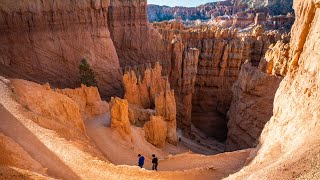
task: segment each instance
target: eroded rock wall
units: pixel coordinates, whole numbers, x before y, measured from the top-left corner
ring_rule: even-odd
[[[173,59],[170,77],[172,86],[177,91],[179,86],[175,86],[174,77],[178,77],[183,70],[175,70],[180,68],[176,68],[175,64],[179,65],[181,61],[173,61],[183,57],[182,53],[184,49],[197,48],[199,52],[197,67],[193,68],[197,74],[189,76],[195,79],[194,83],[189,83],[191,86],[181,89],[190,89],[189,94],[177,100],[178,108],[180,101],[190,105],[190,98],[192,98],[192,102],[188,110],[191,110],[192,117],[190,118],[195,125],[209,136],[213,136],[222,141],[226,139],[227,129],[227,121],[225,117],[228,110],[231,104],[232,98],[232,85],[238,78],[241,66],[245,60],[249,60],[254,66],[258,66],[261,59],[267,51],[269,46],[281,39],[287,39],[287,35],[282,36],[276,32],[265,32],[261,26],[256,26],[251,33],[243,33],[239,34],[237,30],[227,29],[223,29],[216,27],[201,26],[193,28],[187,28],[176,22],[172,23],[165,22],[163,23],[154,23],[155,26],[166,40],[172,44]],[[184,118],[179,118],[178,122],[182,122],[183,125],[177,124],[185,129],[190,129],[191,125],[188,116],[180,116]],[[185,122],[179,120],[180,119],[187,119]]]
[[[112,39],[114,43],[119,57],[121,67],[130,66],[144,64],[150,62],[154,63],[160,61],[164,61],[163,67],[165,71],[167,69],[167,65],[170,66],[170,57],[166,50],[166,46],[162,40],[161,36],[152,26],[148,24],[147,15],[147,0],[133,0],[129,1],[115,0],[111,0],[109,10],[108,21]]]
[[[177,107],[177,123],[178,127],[185,130],[185,133],[188,133],[190,130],[192,118],[192,97],[195,92],[195,88],[196,78],[198,70],[199,50],[195,48],[184,48],[183,53],[179,53],[181,58],[172,58],[172,64],[176,65],[174,69],[171,69],[170,75],[171,79],[170,81],[173,86],[175,90],[175,94]],[[173,74],[176,73],[179,72],[178,77]]]
[[[289,63],[289,53],[290,47],[289,43],[281,41],[279,41],[274,45],[272,45],[266,53],[264,58],[262,58],[261,63],[260,61],[259,67],[262,71],[267,73],[270,75],[285,76],[289,69],[290,64]]]
[[[272,115],[275,94],[283,77],[287,74],[289,67],[289,45],[286,41],[282,40],[273,45],[271,45],[260,62],[259,67],[253,67],[249,62],[243,65],[242,66],[238,79],[234,84],[232,89],[233,95],[233,99],[227,115],[228,121],[228,136],[226,144],[226,151],[232,151],[255,147],[258,143],[260,135],[265,125],[270,119]]]
[[[55,87],[63,88],[70,87],[72,88],[80,86],[79,79],[79,66],[82,58],[86,58],[96,74],[100,91],[105,96],[117,95],[121,94],[121,69],[116,51],[110,36],[107,22],[109,1],[104,0],[100,1],[93,0],[75,1],[68,0],[48,1],[41,1],[37,0],[13,2],[9,0],[5,0],[0,3],[0,67],[0,73],[13,78],[22,78],[44,83],[48,82]]]
[[[319,125],[320,107],[319,101],[320,93],[319,87],[320,81],[320,61],[319,63],[320,35],[319,31],[320,23],[320,5],[318,0],[294,0],[294,7],[297,19],[291,31],[292,35],[290,43],[291,60],[292,64],[288,73],[281,83],[274,100],[273,116],[266,125],[261,135],[258,147],[253,159],[248,166],[230,178],[240,178],[245,179],[249,177],[255,179],[262,177],[269,179],[289,179],[293,177],[304,179],[319,179],[320,157],[319,158],[320,146],[319,138],[320,132],[320,123]]]
[[[233,151],[241,149],[245,149],[254,147],[258,144],[258,140],[265,125],[269,120],[272,115],[274,97],[277,90],[282,79],[282,76],[269,75],[265,72],[263,72],[258,68],[253,66],[248,62],[242,65],[242,67],[238,79],[234,84],[232,88],[233,98],[230,108],[227,115],[228,121],[228,135],[226,143],[226,151]]]
[[[230,151],[252,147],[255,147],[260,136],[261,131],[266,123],[272,115],[273,103],[275,93],[280,82],[281,77],[284,77],[290,68],[289,52],[290,46],[286,37],[274,44],[271,45],[265,55],[261,60],[259,66],[260,71],[256,68],[250,66],[250,65],[243,66],[239,78],[233,87],[233,100],[228,115],[228,136],[226,148],[229,152]],[[258,29],[253,32],[256,34],[261,34]],[[265,110],[257,114],[258,110],[262,108]],[[255,91],[250,91],[250,87],[254,90]]]

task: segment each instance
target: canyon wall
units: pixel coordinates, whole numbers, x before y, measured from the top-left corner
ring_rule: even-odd
[[[243,4],[247,4],[249,8],[250,7],[259,8],[264,8],[269,9],[270,12],[274,14],[285,14],[289,12],[293,12],[292,5],[293,7],[293,0],[235,0],[235,4],[238,5]]]
[[[320,3],[316,0],[294,0],[294,7],[297,18],[291,32],[292,36],[290,43],[290,69],[277,90],[274,102],[273,115],[266,125],[262,133],[256,153],[251,155],[254,159],[250,160],[250,164],[238,173],[229,178],[234,179],[238,178],[245,179],[249,178],[254,179],[261,177],[269,179],[289,179],[293,178],[302,179],[319,179],[320,158],[319,154],[320,150],[320,126],[319,122],[320,114],[320,106],[319,102],[320,92],[319,88],[320,80],[320,61],[319,63],[320,35],[319,31],[320,23]]]
[[[175,91],[175,95],[177,104],[177,124],[179,128],[183,129],[186,133],[190,132],[191,123],[192,115],[192,98],[195,91],[196,76],[198,71],[199,50],[195,48],[182,48],[182,41],[177,41],[172,44],[173,50],[172,52],[175,54],[172,58],[172,68],[170,74],[170,84],[172,84]],[[175,51],[176,47],[180,47],[182,49]]]
[[[259,67],[254,67],[249,63],[244,64],[241,69],[238,79],[234,84],[232,88],[233,98],[230,108],[227,115],[228,123],[228,137],[226,143],[226,151],[233,151],[241,149],[251,148],[257,145],[260,135],[265,125],[270,119],[272,117],[274,97],[281,81],[288,71],[289,65],[289,46],[288,42],[282,40],[273,45],[271,45],[260,62]]]
[[[0,2],[0,66],[0,73],[13,78],[22,78],[44,83],[48,82],[53,86],[62,88],[69,87],[79,87],[79,66],[82,58],[86,58],[96,74],[97,79],[100,92],[105,96],[109,96],[117,94],[121,94],[121,70],[116,50],[110,37],[107,21],[109,1],[86,0],[82,1],[61,0],[55,1],[52,0],[44,1],[37,0],[13,2],[9,0],[5,0]]]
[[[216,27],[211,27],[203,26],[192,28],[185,27],[178,23],[154,23],[154,25],[168,42],[172,42],[172,47],[173,54],[172,63],[176,59],[181,59],[182,55],[183,49],[196,48],[199,50],[199,55],[193,76],[194,80],[191,90],[190,98],[192,98],[192,103],[188,102],[187,96],[184,96],[189,108],[190,113],[186,113],[191,117],[186,116],[177,122],[184,122],[182,128],[190,130],[191,118],[194,125],[210,136],[212,136],[222,141],[226,139],[227,129],[227,121],[225,117],[232,100],[232,85],[238,78],[241,66],[245,60],[249,60],[254,66],[258,66],[262,58],[270,45],[281,39],[287,39],[287,35],[282,36],[274,32],[265,32],[261,26],[256,26],[252,33],[243,34],[245,33],[238,34],[237,30],[227,29],[223,29]],[[175,82],[172,77],[176,76],[177,71],[172,68],[171,79],[171,83],[177,92],[178,87],[174,86]],[[184,102],[184,97],[176,102]]]
[[[166,65],[170,60],[170,55],[167,53],[166,46],[162,40],[161,36],[152,26],[148,24],[147,15],[147,0],[135,0],[127,1],[115,0],[111,0],[110,2],[108,19],[109,27],[111,33],[111,37],[113,41],[117,51],[119,58],[121,67],[137,65],[148,63],[163,62],[164,72],[170,64]]]
[[[178,6],[174,7],[154,5],[149,3],[147,12],[149,21],[152,22],[158,22],[175,19],[184,21],[189,20],[193,21],[196,20],[208,20],[213,19],[217,17],[226,18],[232,18],[231,16],[238,15],[243,15],[248,13],[256,15],[257,13],[261,12],[272,15],[285,15],[293,12],[292,5],[293,0],[228,0],[222,1],[208,3],[200,5],[196,7],[188,7]]]
[[[218,1],[220,2],[205,3],[207,4],[200,5],[196,7],[189,7],[175,6],[177,7],[162,6],[151,4],[148,5],[148,18],[150,22],[154,22],[155,21],[160,22],[166,20],[170,20],[175,18],[179,18],[183,20],[198,20],[196,19],[206,20],[211,18],[211,16],[221,16],[226,15],[224,14],[230,15],[233,13],[240,11],[244,11],[248,6],[246,4],[242,4],[235,7],[232,3],[231,1]]]
[[[230,108],[227,115],[228,123],[228,135],[226,143],[226,151],[235,151],[235,150],[251,148],[256,146],[261,133],[265,125],[270,119],[272,115],[274,97],[277,90],[282,79],[282,77],[273,76],[261,71],[259,68],[253,66],[248,62],[243,64],[237,81],[234,84],[232,88],[233,98]]]

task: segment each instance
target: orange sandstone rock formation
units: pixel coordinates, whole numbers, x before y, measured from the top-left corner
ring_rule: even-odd
[[[31,82],[23,80],[13,80],[11,83],[14,92],[19,103],[26,107],[37,115],[33,118],[42,126],[49,128],[55,127],[57,131],[63,135],[65,134],[71,137],[75,138],[81,134],[85,133],[85,129],[83,120],[81,116],[80,111],[78,104],[68,97],[62,94],[58,93],[53,90],[47,85],[41,85]],[[69,127],[72,131],[68,130]]]
[[[257,145],[261,133],[266,123],[268,122],[272,115],[274,97],[281,81],[288,71],[290,65],[289,62],[289,44],[285,42],[288,40],[284,37],[275,44],[270,45],[268,50],[261,59],[259,66],[259,68],[253,67],[249,64],[243,65],[238,79],[233,86],[232,93],[233,91],[233,100],[229,109],[227,119],[228,117],[228,136],[226,144],[226,150],[231,151],[253,147]],[[258,31],[262,28],[258,26],[254,29],[254,33],[258,36],[263,33]]]
[[[105,113],[109,110],[109,106],[107,102],[101,100],[101,98],[98,89],[95,87],[88,87],[82,84],[81,88],[73,89],[56,89],[55,91],[62,94],[66,95],[76,102],[78,105],[83,119],[85,119],[99,115]]]
[[[164,117],[164,118],[167,123],[167,139],[169,143],[177,145],[176,124],[176,104],[175,100],[174,91],[172,90],[170,91],[168,91],[162,92],[156,96],[155,101],[155,105],[156,115]]]
[[[275,45],[271,45],[270,50],[267,51],[264,58],[263,57],[261,61],[259,67],[261,70],[269,74],[281,76],[285,76],[289,68],[289,51],[290,47],[289,44],[282,41],[278,41]]]
[[[175,95],[174,91],[170,89],[170,84],[167,78],[162,76],[161,72],[162,68],[160,64],[156,63],[154,68],[150,70],[150,65],[148,65],[144,71],[140,69],[135,69],[130,68],[126,70],[126,72],[123,77],[123,81],[125,89],[125,98],[130,104],[129,112],[130,122],[138,125],[143,126],[146,121],[149,121],[151,115],[162,116],[167,124],[167,139],[169,143],[173,144],[177,144],[176,127],[176,116],[177,112],[176,107],[176,102]],[[142,79],[140,72],[143,71],[143,77]]]
[[[151,62],[156,63],[154,62],[162,61],[166,62],[170,65],[168,61],[170,60],[170,55],[166,49],[165,43],[164,43],[160,34],[152,26],[148,24],[147,15],[147,0],[132,0],[128,1],[116,0],[110,0],[108,19],[109,28],[111,33],[111,37],[115,45],[121,66],[124,67],[128,65],[137,65],[146,63]],[[164,69],[167,69],[166,66],[163,65]]]
[[[14,3],[10,0],[3,0],[0,4],[0,66],[0,73],[13,78],[21,78],[31,80],[42,83],[48,82],[55,87],[64,88],[69,87],[74,88],[80,86],[79,81],[79,71],[78,67],[82,58],[86,58],[94,71],[96,75],[101,93],[107,97],[121,94],[121,70],[117,54],[108,29],[108,9],[110,2],[106,1],[87,0],[83,1],[62,0],[54,1],[55,0],[41,1],[33,0]]]
[[[274,97],[277,90],[282,79],[283,78],[272,75],[270,75],[253,66],[248,62],[243,64],[238,79],[234,84],[232,89],[233,95],[233,99],[227,115],[228,121],[228,135],[226,143],[226,151],[232,151],[254,147],[258,144],[258,140],[265,125],[270,119],[272,115]]]
[[[266,123],[268,122],[272,115],[274,97],[277,90],[282,79],[286,74],[289,68],[289,44],[285,42],[288,39],[284,37],[275,44],[270,45],[268,50],[262,58],[259,64],[259,68],[253,66],[248,63],[242,66],[238,79],[234,84],[232,89],[233,95],[233,100],[227,115],[228,121],[228,135],[226,143],[226,151],[232,151],[254,147],[257,145],[260,135]],[[257,26],[254,30],[253,34],[260,37],[263,33],[261,31],[261,26]]]
[[[148,68],[140,75],[135,73],[139,73],[129,68],[126,72],[123,77],[123,81],[125,92],[124,98],[127,99],[130,104],[133,104],[146,109],[149,108],[154,107],[156,95],[169,89],[170,89],[170,85],[167,79],[161,76],[162,68],[160,64],[156,63],[154,68],[152,70],[149,64]]]
[[[162,116],[150,116],[150,121],[146,122],[143,129],[144,129],[145,133],[145,137],[148,142],[156,146],[157,147],[162,147],[165,145],[167,134],[167,124],[164,120]]]
[[[311,0],[294,0],[294,7],[296,14],[296,20],[291,32],[292,36],[290,43],[290,61],[291,63],[290,70],[282,81],[276,94],[274,102],[273,115],[266,125],[262,133],[256,153],[252,154],[252,158],[249,165],[238,173],[230,177],[230,179],[243,179],[250,178],[255,179],[262,177],[269,179],[290,179],[294,178],[309,179],[319,179],[320,159],[319,153],[320,151],[320,140],[319,142],[320,128],[319,120],[320,114],[320,105],[319,100],[320,94],[319,85],[320,81],[319,77],[320,62],[319,64],[320,35],[319,31],[320,23],[320,6],[319,1]]]
[[[110,108],[111,124],[111,128],[116,129],[119,133],[121,135],[125,138],[129,137],[132,138],[129,136],[131,133],[129,117],[128,102],[127,100],[118,98],[119,97],[113,98],[113,96],[110,102]]]
[[[172,59],[172,63],[175,67],[171,69],[170,76],[170,82],[175,90],[176,101],[177,107],[177,125],[181,128],[187,132],[190,130],[191,124],[192,102],[192,96],[195,90],[196,77],[198,70],[199,49],[193,48],[188,48],[180,51],[176,51],[175,48],[183,46],[182,42],[178,40],[178,41],[172,44],[173,50],[176,54]]]
[[[262,57],[268,49],[269,45],[276,42],[281,39],[286,38],[286,36],[281,37],[278,33],[272,32],[265,32],[260,25],[255,28],[253,33],[247,34],[243,33],[239,34],[237,30],[203,26],[192,28],[182,26],[178,26],[174,23],[163,22],[165,23],[153,23],[162,35],[165,40],[170,44],[169,48],[173,52],[172,59],[172,67],[170,75],[170,83],[175,90],[177,99],[178,114],[177,121],[179,127],[190,132],[191,122],[191,118],[194,125],[199,128],[209,136],[212,136],[222,141],[226,139],[227,125],[226,114],[229,109],[232,99],[232,85],[238,78],[241,66],[245,60],[249,60],[254,66],[258,66]],[[181,60],[187,57],[185,52],[190,48],[197,48],[199,56],[193,60],[195,65],[187,68],[183,67],[179,68],[179,64],[189,64]],[[182,75],[179,81],[176,80],[180,73],[191,72],[191,68],[193,73],[189,75]],[[180,84],[190,84],[187,86],[181,86],[175,82],[186,82]],[[180,96],[180,92],[184,92],[184,96]],[[187,113],[181,115],[183,111]]]

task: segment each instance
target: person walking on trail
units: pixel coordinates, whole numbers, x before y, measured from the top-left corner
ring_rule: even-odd
[[[152,165],[152,170],[156,170],[157,172],[158,160],[158,159],[155,155],[154,153],[152,156],[153,157],[152,161],[153,167]]]
[[[140,154],[138,154],[139,160],[138,161],[138,165],[141,169],[143,167],[144,163],[144,158],[145,160],[144,156],[143,156]]]

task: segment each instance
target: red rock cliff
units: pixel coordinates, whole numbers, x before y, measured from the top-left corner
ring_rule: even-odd
[[[129,1],[115,0],[111,0],[110,3],[108,19],[110,32],[116,48],[119,58],[121,67],[143,64],[150,62],[154,63],[159,61],[164,62],[162,65],[164,70],[168,69],[167,68],[166,64],[169,63],[170,57],[161,36],[158,31],[148,24],[146,8],[147,4],[147,0],[133,0]]]
[[[15,78],[22,78],[44,83],[49,81],[51,85],[58,87],[79,87],[79,71],[78,67],[82,58],[86,58],[95,72],[99,85],[100,92],[107,96],[121,93],[121,72],[117,54],[109,33],[107,22],[109,1],[105,0],[86,0],[82,1],[62,0],[52,0],[44,1],[36,0],[24,1],[20,0],[15,2],[8,0],[0,1],[0,73]]]

